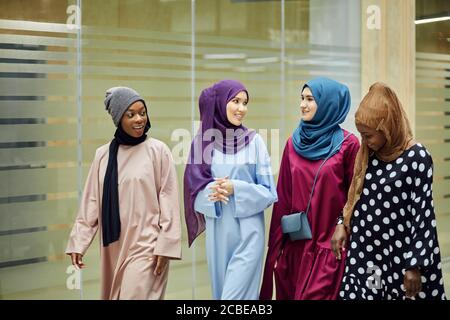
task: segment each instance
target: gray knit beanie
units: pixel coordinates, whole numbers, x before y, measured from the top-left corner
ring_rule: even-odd
[[[104,102],[106,109],[111,116],[114,123],[117,128],[120,123],[121,119],[126,110],[130,107],[130,105],[137,101],[142,101],[146,107],[144,99],[139,95],[139,93],[132,89],[127,87],[112,87],[106,91],[105,99]]]

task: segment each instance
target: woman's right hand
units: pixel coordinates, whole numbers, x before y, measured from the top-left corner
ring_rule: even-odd
[[[223,178],[215,178],[215,183],[209,188],[214,191],[208,195],[208,200],[214,202],[220,201],[224,203],[225,204],[227,204],[229,200],[228,196],[229,196],[234,192],[232,183],[228,180],[228,176],[227,176]],[[223,183],[227,183],[228,184],[222,187]],[[227,186],[230,190],[226,190]]]
[[[343,224],[339,224],[338,226],[337,224],[333,235],[331,239],[331,247],[334,254],[335,255],[337,260],[341,260],[341,250],[345,251],[345,246],[347,239],[347,233],[344,225]]]
[[[70,255],[72,263],[76,268],[81,269],[85,267],[84,262],[83,264],[82,259],[83,255],[79,253],[71,253],[68,255]]]

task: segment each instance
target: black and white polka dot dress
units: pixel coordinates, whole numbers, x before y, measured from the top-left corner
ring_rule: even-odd
[[[381,161],[374,156],[370,156],[361,198],[356,205],[351,224],[352,231],[349,242],[345,271],[340,292],[340,299],[362,299],[366,300],[393,299],[406,299],[403,283],[406,269],[416,266],[420,268],[422,276],[422,290],[415,299],[445,299],[440,253],[437,236],[432,194],[433,165],[431,156],[422,144],[416,144],[390,163]]]

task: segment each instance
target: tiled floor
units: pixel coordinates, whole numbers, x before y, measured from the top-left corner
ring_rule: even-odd
[[[65,272],[66,268],[70,265],[70,261],[42,264],[37,271],[30,266],[9,268],[7,275],[0,270],[0,299],[98,299],[100,290],[99,278],[100,272],[97,250],[93,248],[85,258],[89,268],[83,272],[83,296],[80,295],[80,290],[68,290],[65,284],[68,276]],[[192,264],[186,261],[192,260],[192,249],[183,248],[184,255],[182,261],[174,261],[171,265],[169,280],[166,292],[166,299],[173,300],[179,300],[202,299],[206,300],[211,299],[211,293],[207,268],[203,247],[199,246],[197,250],[197,259],[204,262],[196,264],[195,285],[195,293],[192,289],[193,283]],[[439,238],[440,246],[442,250],[442,264],[446,292],[450,295],[450,233],[439,232]],[[438,217],[438,231],[450,230],[450,217]],[[49,286],[49,283],[55,284]]]
[[[197,286],[194,294],[192,288],[191,265],[172,268],[166,293],[166,299],[171,300],[191,300],[195,293],[195,299],[207,300],[211,299],[211,294],[207,272],[207,265],[205,263],[197,265]],[[88,280],[83,282],[83,289],[82,293],[78,290],[69,290],[64,286],[49,287],[41,289],[30,290],[1,295],[0,299],[11,300],[22,300],[20,299],[35,300],[88,299],[93,300],[99,299],[100,285],[99,280]]]
[[[57,300],[60,299],[98,299],[100,286],[98,281],[85,281],[83,284],[83,297],[81,297],[79,290],[68,290],[64,287],[52,287],[4,295],[0,298],[4,299],[36,299],[40,300],[53,299]],[[172,272],[172,276],[169,280],[166,296],[167,300],[191,300],[193,295],[192,288],[182,281],[192,282],[192,277],[186,277],[187,271],[180,268],[179,272]],[[211,299],[211,292],[207,275],[207,268],[205,263],[197,266],[197,286],[195,292],[195,299],[200,300],[207,300]],[[444,282],[446,286],[446,292],[450,294],[450,257],[443,260]],[[190,269],[190,266],[185,267]]]

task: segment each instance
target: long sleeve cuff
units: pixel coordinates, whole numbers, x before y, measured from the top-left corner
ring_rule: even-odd
[[[176,238],[165,236],[164,234],[160,234],[157,239],[156,244],[154,251],[154,255],[158,255],[168,257],[172,259],[181,259],[181,240],[180,238]]]

